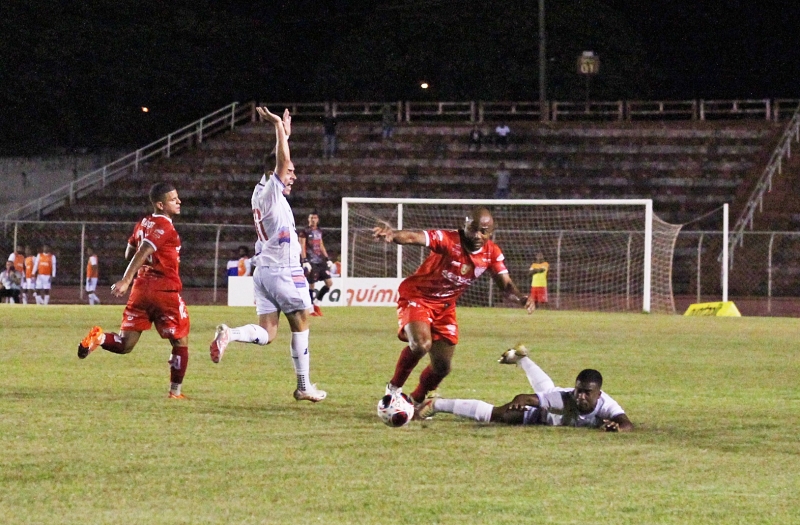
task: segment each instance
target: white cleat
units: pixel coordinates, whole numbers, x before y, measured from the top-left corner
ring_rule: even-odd
[[[525,346],[521,344],[517,344],[516,346],[505,351],[498,360],[498,363],[503,364],[517,364],[520,359],[528,356],[528,350]]]
[[[392,395],[392,396],[401,394],[402,392],[402,387],[397,387],[390,383],[387,383],[385,389],[385,394],[383,395]]]
[[[314,403],[322,401],[327,398],[327,393],[325,391],[317,389],[315,384],[313,384],[305,390],[296,389],[293,394],[294,398],[298,401],[308,400]]]
[[[230,340],[230,329],[226,324],[221,324],[217,326],[214,340],[210,343],[210,357],[213,363],[219,363],[221,360],[227,346]]]

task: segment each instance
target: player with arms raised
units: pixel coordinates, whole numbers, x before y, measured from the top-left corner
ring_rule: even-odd
[[[311,307],[308,285],[300,259],[301,252],[292,211],[286,197],[290,193],[296,177],[290,155],[288,140],[291,133],[291,118],[287,108],[282,118],[269,112],[266,108],[258,107],[257,111],[262,117],[274,125],[276,134],[276,166],[270,175],[264,174],[254,190],[251,201],[258,238],[254,261],[253,281],[258,323],[232,328],[220,323],[210,347],[211,362],[219,363],[230,341],[267,345],[276,337],[280,313],[284,312],[292,333],[290,350],[296,374],[297,386],[293,394],[295,399],[316,402],[324,400],[328,394],[310,382],[309,335],[308,311]]]
[[[373,228],[373,236],[402,245],[410,244],[429,247],[431,253],[414,274],[403,281],[399,288],[398,312],[399,338],[408,343],[399,356],[394,375],[386,387],[386,395],[399,392],[410,374],[425,354],[430,354],[430,363],[421,374],[419,384],[410,396],[416,404],[422,403],[429,392],[433,391],[449,373],[452,359],[458,340],[458,329],[455,306],[462,292],[488,269],[505,296],[521,304],[531,313],[535,307],[533,302],[518,290],[510,277],[500,248],[490,240],[494,227],[493,217],[486,207],[478,207],[466,218],[464,228],[459,230],[395,231],[387,226]]]
[[[174,186],[168,183],[157,183],[150,188],[149,197],[153,207],[153,213],[145,217],[136,225],[126,248],[125,258],[133,256],[122,278],[111,287],[112,294],[117,297],[123,296],[132,284],[131,293],[123,314],[123,321],[119,333],[106,333],[98,326],[94,326],[78,346],[78,357],[84,359],[98,347],[116,354],[126,354],[132,351],[144,330],[149,330],[154,322],[161,339],[167,339],[171,342],[170,372],[171,382],[169,398],[184,399],[181,389],[188,362],[188,338],[190,322],[184,301],[180,295],[182,284],[179,274],[181,241],[172,223],[173,217],[180,214],[180,200]]]

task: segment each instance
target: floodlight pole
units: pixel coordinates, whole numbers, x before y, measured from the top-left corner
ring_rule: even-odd
[[[539,28],[539,103],[540,121],[549,121],[549,111],[547,107],[546,78],[546,44],[545,21],[545,0],[538,0]]]

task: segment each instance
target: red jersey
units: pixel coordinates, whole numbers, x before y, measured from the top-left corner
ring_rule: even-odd
[[[487,241],[476,253],[469,253],[462,247],[460,233],[455,230],[425,230],[426,242],[431,251],[426,259],[413,275],[405,279],[399,287],[399,296],[410,300],[421,299],[433,302],[455,301],[464,291],[488,269],[494,275],[508,273],[502,252],[498,246],[491,241]]]
[[[172,291],[181,291],[182,287],[179,270],[181,242],[177,232],[174,227],[171,219],[163,215],[151,214],[140,221],[134,229],[133,233],[127,243],[137,249],[145,242],[151,245],[156,250],[146,261],[137,273],[137,279],[150,279],[163,281],[159,288]]]

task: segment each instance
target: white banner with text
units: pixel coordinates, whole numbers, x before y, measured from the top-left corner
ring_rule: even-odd
[[[320,307],[341,306],[396,306],[398,295],[397,291],[402,279],[398,278],[347,278],[343,287],[343,279],[335,277],[332,281],[332,287],[322,300]],[[237,277],[233,276],[228,278],[228,306],[254,306],[253,277]],[[317,282],[315,288],[319,290],[325,282]]]

